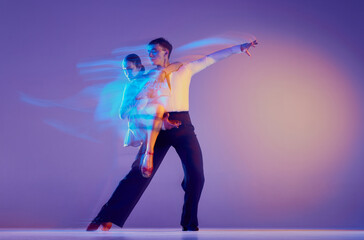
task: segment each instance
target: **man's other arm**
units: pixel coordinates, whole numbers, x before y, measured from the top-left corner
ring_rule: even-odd
[[[188,64],[191,70],[192,74],[193,75],[199,72],[209,66],[234,54],[241,53],[241,45],[237,45],[235,46],[217,51],[199,59],[191,62]]]

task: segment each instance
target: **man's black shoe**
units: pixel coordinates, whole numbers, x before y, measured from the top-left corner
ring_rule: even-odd
[[[199,228],[197,227],[184,227],[183,226],[182,231],[199,231]]]

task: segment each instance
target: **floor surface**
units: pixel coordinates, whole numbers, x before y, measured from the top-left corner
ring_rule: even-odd
[[[0,240],[74,240],[91,239],[104,240],[108,239],[127,240],[193,240],[233,240],[237,239],[246,240],[317,240],[355,240],[359,239],[364,240],[364,230],[282,230],[278,229],[274,230],[270,229],[266,230],[258,229],[203,229],[197,232],[183,232],[179,229],[112,229],[108,232],[103,232],[99,230],[95,232],[87,232],[83,229],[70,229],[44,230],[0,229]]]

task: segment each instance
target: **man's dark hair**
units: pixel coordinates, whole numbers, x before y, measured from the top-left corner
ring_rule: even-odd
[[[169,50],[169,54],[168,57],[169,59],[173,48],[171,43],[170,43],[165,39],[161,37],[162,38],[153,39],[155,40],[150,41],[148,45],[154,45],[158,44],[162,46],[162,47],[167,49]]]
[[[140,71],[143,72],[145,71],[145,67],[142,65],[141,60],[139,56],[133,53],[134,54],[130,54],[125,57],[124,60],[125,61],[134,63],[137,68],[140,68]]]

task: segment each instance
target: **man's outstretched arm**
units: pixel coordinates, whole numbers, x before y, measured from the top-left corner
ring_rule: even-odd
[[[189,63],[192,73],[192,75],[215,63],[232,55],[237,53],[246,52],[250,57],[250,52],[249,54],[248,49],[251,47],[256,47],[254,46],[258,44],[256,40],[254,41],[249,43],[245,43],[240,45],[236,45],[232,47],[220,50],[210,54],[200,59],[193,61]]]

